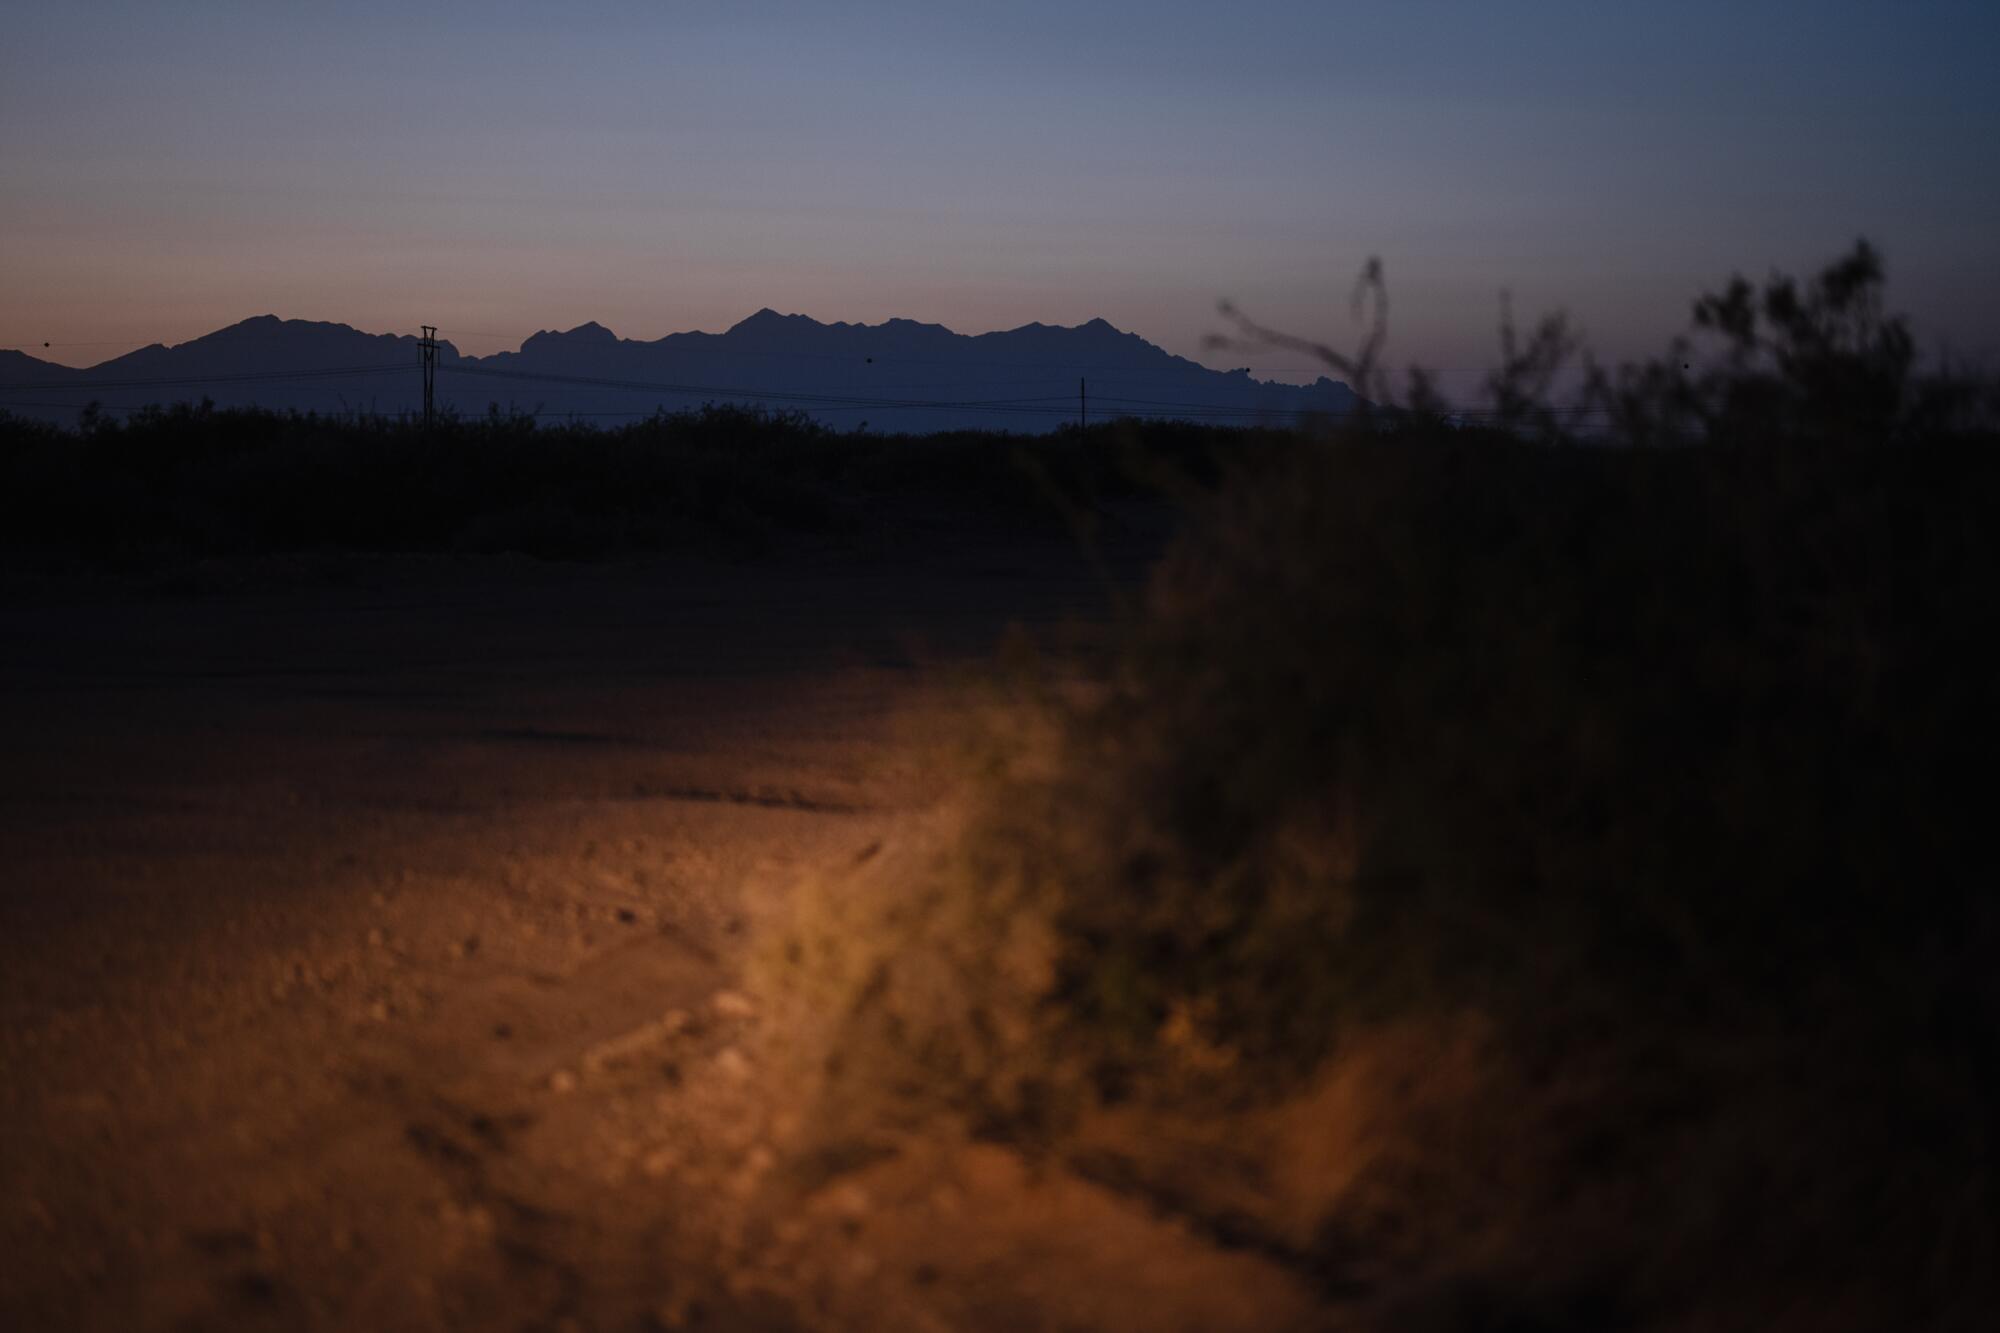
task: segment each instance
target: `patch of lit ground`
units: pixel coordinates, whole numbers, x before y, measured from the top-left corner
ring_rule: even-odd
[[[1278,1270],[1215,1246],[1102,1186],[989,1146],[930,1144],[808,1180],[778,1158],[792,1108],[756,1068],[756,1013],[738,983],[747,903],[886,837],[926,796],[906,720],[945,709],[1009,621],[1088,617],[1103,601],[1091,574],[1066,552],[1012,552],[965,570],[554,569],[530,566],[371,567],[329,586],[177,591],[114,586],[15,588],[3,720],[10,736],[0,806],[0,1152],[0,1323],[10,1328],[1281,1327],[1310,1320],[1311,1306]]]

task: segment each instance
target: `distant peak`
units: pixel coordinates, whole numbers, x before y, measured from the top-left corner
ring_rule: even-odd
[[[278,329],[290,322],[282,319],[274,314],[264,314],[246,318],[235,323],[200,336],[193,341],[199,341],[203,338],[212,338],[222,334],[247,330],[270,331]]]
[[[727,332],[750,331],[798,327],[820,327],[817,321],[800,314],[782,314],[768,307],[764,307],[730,328]]]
[[[959,337],[942,324],[897,316],[887,318],[876,324],[858,323],[852,326],[858,335],[882,334],[889,335],[898,340],[919,340],[927,343]]]
[[[250,343],[262,345],[290,345],[346,335],[367,336],[348,325],[335,322],[288,319],[268,313],[247,318],[175,345],[201,348],[211,352],[219,347]]]
[[[533,335],[523,345],[524,349],[530,345],[547,346],[554,344],[592,346],[610,345],[619,341],[615,333],[593,320],[564,331],[542,330]]]

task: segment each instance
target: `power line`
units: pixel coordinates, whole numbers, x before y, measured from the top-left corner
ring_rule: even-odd
[[[1146,421],[1172,420],[1223,425],[1274,425],[1301,414],[1266,410],[1195,411],[1128,406],[1107,414],[1108,421],[1131,419]],[[650,418],[663,413],[662,407],[642,409],[594,410],[538,408],[529,412],[514,408],[510,415],[542,419]],[[77,411],[94,404],[100,411],[127,414],[141,412],[159,404],[116,404],[16,400],[0,402],[0,411],[18,408]],[[1578,423],[1608,420],[1613,414],[1606,409],[1558,409],[1548,414],[1556,420]],[[1494,424],[1503,421],[1504,414],[1491,410],[1448,411],[1445,415],[1466,425]],[[334,416],[410,416],[410,411],[386,414],[343,403],[338,409],[328,406],[322,414]],[[837,404],[814,408],[820,415],[855,414],[879,410],[870,404]],[[1066,408],[1033,409],[1032,415],[1067,419],[1072,413]]]
[[[141,350],[154,347],[176,350],[198,343],[207,346],[268,340],[281,335],[262,329],[240,329],[232,326],[172,342],[161,338],[137,338],[106,340],[32,340],[0,345],[0,350],[32,351],[38,349],[96,346],[130,347]],[[348,329],[359,337],[371,340],[390,339],[401,341],[411,340],[414,335],[369,333],[351,326],[340,326]],[[281,321],[314,324],[331,323],[327,321]]]
[[[737,401],[786,403],[822,411],[869,410],[922,410],[1017,414],[1068,417],[1067,395],[1057,393],[1025,397],[937,399],[753,389],[702,384],[614,378],[453,364],[438,366],[448,373],[486,378]],[[91,393],[97,390],[297,381],[404,372],[411,366],[397,363],[185,376],[26,382],[0,385],[0,398],[27,392]],[[1100,395],[1100,402],[1120,404],[1129,415],[1145,417],[1174,416],[1187,419],[1270,421],[1300,414],[1299,408]],[[1495,417],[1497,412],[1463,408],[1451,414],[1466,420]],[[1560,414],[1575,419],[1604,413],[1604,409],[1579,409]],[[643,415],[647,413],[575,413],[566,415]],[[35,404],[64,408],[73,404]]]
[[[878,409],[901,408],[970,410],[1043,410],[1028,405],[1048,403],[1049,395],[1025,398],[937,400],[754,389],[686,383],[632,380],[545,372],[513,371],[458,365],[440,366],[445,373],[530,382],[543,382],[623,391],[664,393],[672,396],[856,406]]]
[[[1293,366],[1242,366],[1220,370],[1172,353],[1164,353],[1182,364],[1152,368],[1100,362],[1026,362],[976,357],[915,357],[873,353],[820,353],[800,351],[774,351],[759,353],[767,358],[914,365],[976,366],[1064,371],[1116,371],[1141,375],[1183,374],[1190,369],[1226,374],[1238,369],[1275,374],[1324,373],[1333,368],[1325,365]],[[221,337],[229,330],[220,330],[175,344],[143,339],[64,341],[29,341],[0,345],[0,349],[29,351],[38,348],[97,346],[182,346],[192,342],[248,341],[278,335],[256,331]],[[440,329],[441,339],[466,338],[500,339],[524,343],[537,336],[558,331],[540,330],[532,334]],[[622,344],[649,347],[681,334],[669,334],[660,339],[618,339]],[[696,356],[723,350],[694,346],[674,348],[677,353]],[[1485,368],[1430,368],[1430,373],[1485,373]],[[355,330],[362,337],[408,337],[394,334],[369,334]],[[990,333],[952,336],[970,338],[995,336]]]
[[[311,369],[209,374],[197,376],[118,379],[90,379],[61,382],[20,382],[0,384],[0,392],[31,391],[83,391],[114,388],[183,386],[223,383],[260,382],[321,378],[408,371],[411,367],[408,362],[385,364]]]
[[[908,399],[827,394],[569,375],[551,372],[504,371],[481,367],[442,365],[443,372],[526,382],[545,382],[630,392],[654,392],[680,397],[703,397],[727,401],[782,402],[825,410],[846,409],[889,410],[903,409],[1000,412],[1069,417],[1069,407],[1053,405],[1056,395],[1014,399]],[[1248,407],[1221,403],[1189,404],[1133,399],[1119,400],[1142,408],[1189,409],[1212,416],[1266,419],[1296,415],[1293,409]]]
[[[731,401],[789,402],[829,410],[837,406],[880,410],[923,409],[990,412],[1001,411],[1060,416],[1070,416],[1069,407],[1053,405],[1068,400],[1064,393],[999,399],[918,399],[749,388],[561,374],[557,372],[519,371],[444,364],[444,372],[529,382],[547,382],[628,392],[656,392],[681,397],[707,397]],[[1101,396],[1100,401],[1188,414],[1268,420],[1295,416],[1311,408]]]
[[[154,345],[153,341],[137,339],[120,340],[54,341],[27,342],[0,345],[0,350],[29,350],[35,348],[49,349],[53,348],[95,346],[127,346],[137,348]]]

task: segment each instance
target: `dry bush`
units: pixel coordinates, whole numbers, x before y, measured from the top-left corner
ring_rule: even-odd
[[[1988,504],[2000,475],[1990,440],[1940,434],[1863,438],[1820,428],[1692,446],[1581,446],[1408,425],[1314,441],[1237,466],[1163,565],[1121,658],[1087,699],[1024,684],[959,755],[949,811],[911,845],[800,892],[795,917],[771,931],[760,980],[841,1134],[946,1122],[1047,1153],[1308,1275],[1363,1328],[1975,1328],[1997,1301],[2000,994],[1989,966],[2000,937],[1980,768],[1995,740],[1978,646],[2000,631]]]

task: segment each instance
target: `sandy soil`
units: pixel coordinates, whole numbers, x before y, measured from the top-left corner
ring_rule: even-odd
[[[735,988],[749,904],[815,865],[862,854],[925,799],[905,719],[949,708],[1009,621],[1026,621],[1085,652],[1106,591],[1073,552],[1051,545],[960,551],[919,568],[854,557],[730,566],[368,561],[144,579],[8,584],[0,707],[0,1327],[15,1329],[377,1328],[1280,1327],[1313,1323],[1313,1308],[1284,1275],[1207,1245],[1135,1203],[981,1146],[938,1145],[829,1176],[797,1177],[767,1146],[788,1109],[752,1069],[754,1008]]]

